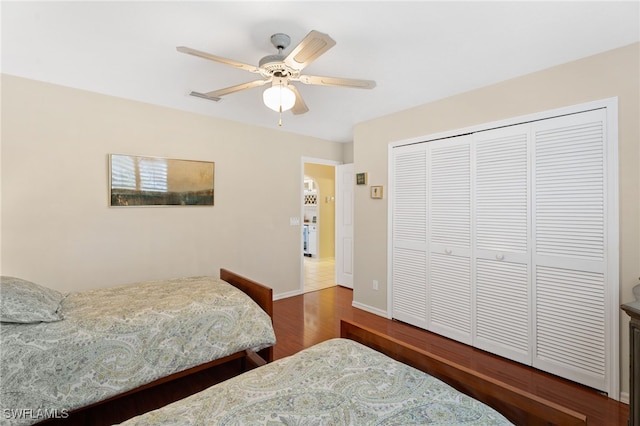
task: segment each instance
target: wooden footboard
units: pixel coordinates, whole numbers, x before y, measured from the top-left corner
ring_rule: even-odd
[[[462,392],[494,408],[516,425],[557,425],[568,426],[587,425],[586,416],[584,415],[475,371],[366,327],[348,321],[341,320],[341,336],[361,343],[397,360],[427,373],[447,383]]]
[[[233,272],[223,268],[220,268],[220,278],[239,289],[248,295],[273,319],[273,294],[272,289],[251,279],[241,276]],[[258,355],[264,359],[267,363],[273,361],[273,347],[269,347],[258,352]]]

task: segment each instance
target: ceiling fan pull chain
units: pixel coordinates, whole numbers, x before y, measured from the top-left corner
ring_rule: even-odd
[[[282,86],[283,88],[282,80],[280,80],[280,89],[279,94],[280,98],[279,103],[279,119],[278,126],[282,127],[282,112],[283,108],[282,103]]]

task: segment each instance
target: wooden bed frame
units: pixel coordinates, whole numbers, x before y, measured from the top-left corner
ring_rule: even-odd
[[[273,321],[273,292],[271,288],[248,278],[239,275],[221,267],[220,272],[220,278],[247,294],[266,312]],[[274,355],[272,346],[262,350],[257,353],[265,362],[272,362]],[[253,358],[253,353],[247,353]]]
[[[368,328],[346,320],[341,320],[341,337],[350,339],[363,344],[401,362],[425,372],[447,383],[462,392],[494,408],[516,425],[550,425],[575,426],[587,424],[586,416],[582,414],[517,388],[431,353]]]
[[[69,413],[72,419],[74,413],[83,412],[131,395],[199,372],[241,358],[243,370],[247,368],[265,364],[269,362],[273,361],[273,348],[272,346],[256,352],[246,350],[187,369],[156,380],[136,388],[84,407],[79,408]],[[269,316],[273,320],[273,293],[271,288],[248,278],[244,277],[221,267],[220,272],[220,278],[230,284],[244,292],[256,302]],[[39,423],[42,424],[49,424],[51,420]]]

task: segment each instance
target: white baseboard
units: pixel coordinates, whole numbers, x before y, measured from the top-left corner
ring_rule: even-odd
[[[627,404],[629,404],[629,400],[630,394],[627,392],[620,392],[620,402]]]
[[[297,290],[283,293],[275,294],[273,297],[273,301],[287,298],[303,294],[302,290]]]
[[[353,301],[352,304],[353,307],[366,311],[385,318],[388,318],[386,310],[382,310],[378,308],[373,307]]]

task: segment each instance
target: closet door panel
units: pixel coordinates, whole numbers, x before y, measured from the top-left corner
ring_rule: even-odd
[[[432,253],[430,255],[429,274],[429,310],[430,330],[455,340],[471,344],[472,305],[471,286],[471,267],[469,257],[450,254]]]
[[[473,182],[474,204],[475,212],[474,216],[475,318],[474,346],[525,363],[531,364],[530,338],[531,334],[530,279],[530,225],[529,176],[530,124],[479,132],[474,135],[473,154],[475,170]]]
[[[427,327],[427,181],[427,159],[426,146],[422,144],[393,148],[393,170],[391,200],[393,211],[392,223],[393,241],[393,251],[391,276],[393,284],[392,293],[392,317],[423,328]]]
[[[419,327],[427,328],[427,294],[426,290],[427,270],[427,265],[426,252],[424,251],[395,247],[393,257],[393,318],[400,320]]]
[[[537,266],[535,279],[537,296],[536,305],[536,354],[534,366],[598,389],[604,389],[606,369],[605,326],[605,308],[603,303],[605,288],[603,274],[574,270]]]
[[[470,136],[463,136],[440,142],[430,142],[430,185],[429,189],[430,199],[430,211],[429,244],[441,247],[456,247],[460,249],[469,249],[471,242],[471,190],[470,177],[471,173],[470,152]]]
[[[475,231],[476,249],[496,252],[529,253],[529,177],[528,154],[530,125],[521,125],[497,130],[481,132],[474,136],[475,158]]]
[[[605,333],[607,296],[605,270],[606,236],[606,145],[603,110],[596,110],[534,123],[534,175],[533,182],[534,232],[533,275],[534,279],[535,325],[537,332],[533,365],[551,372],[602,390],[606,389],[607,354]]]
[[[404,147],[395,148],[393,152],[394,157],[393,196],[393,230],[394,242],[415,245],[426,249],[427,235],[427,196],[426,145],[412,145]]]
[[[605,176],[604,172],[605,162],[604,129],[603,117],[600,110],[587,113],[547,120],[535,124],[535,233],[536,255],[557,256],[603,262],[605,249]]]
[[[470,249],[471,243],[471,136],[461,136],[456,138],[429,143],[429,219],[428,234],[429,262],[428,287],[428,314],[429,328],[435,332],[466,343],[472,343],[472,298]]]
[[[526,364],[531,364],[530,335],[529,271],[527,264],[479,258],[476,263],[476,289],[475,346],[480,348]]]

